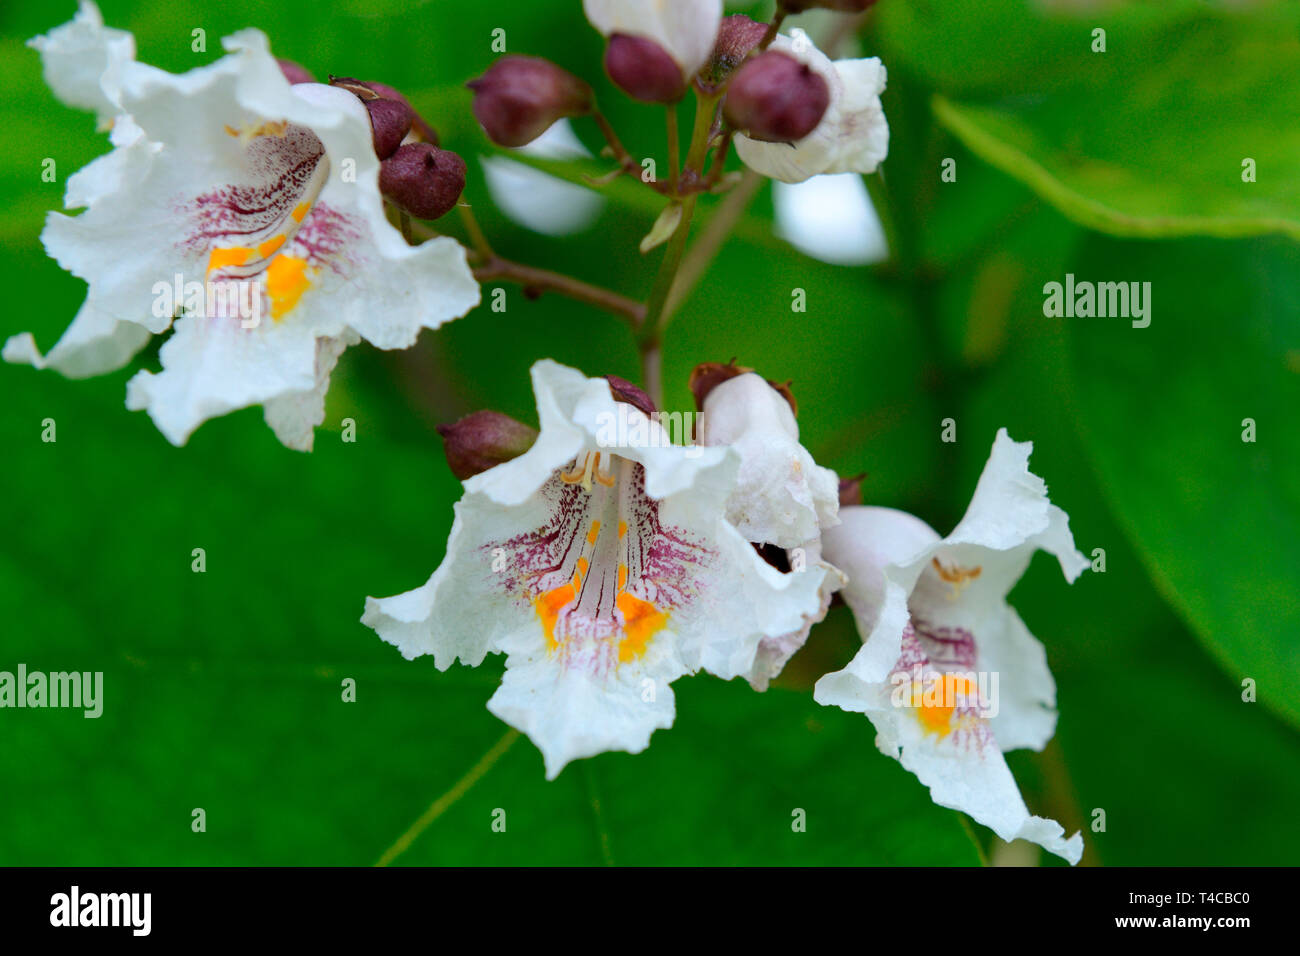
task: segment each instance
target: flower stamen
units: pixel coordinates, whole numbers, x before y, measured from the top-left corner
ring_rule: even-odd
[[[949,567],[940,562],[939,557],[933,557],[931,563],[938,576],[944,581],[951,585],[952,589],[950,600],[956,600],[967,586],[981,575],[982,569],[981,565],[970,568],[963,568],[956,566]]]

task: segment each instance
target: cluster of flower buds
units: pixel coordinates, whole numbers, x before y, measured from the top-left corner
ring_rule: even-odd
[[[782,36],[777,30],[786,15],[818,7],[843,13],[861,13],[875,0],[779,0],[777,18],[769,25],[740,14],[723,17],[723,0],[664,0],[654,3],[630,3],[625,0],[583,0],[588,19],[607,39],[603,65],[614,84],[637,101],[673,106],[693,87],[711,103],[721,102],[721,128],[728,143],[733,135],[740,160],[759,173],[788,182],[798,182],[820,173],[873,173],[888,151],[888,128],[879,99],[886,73],[878,59],[831,61],[798,29]],[[489,139],[500,146],[519,147],[533,142],[560,119],[595,113],[593,90],[584,81],[545,59],[508,54],[497,61],[485,74],[467,84],[474,94],[473,110]],[[597,115],[611,148],[627,171],[633,166],[603,119]]]
[[[439,148],[436,131],[421,117],[402,93],[389,85],[373,81],[331,77],[330,85],[349,90],[361,101],[369,114],[375,151],[381,161],[380,188],[385,199],[402,212],[419,219],[436,219],[450,211],[457,203],[465,187],[466,165],[458,154]]]

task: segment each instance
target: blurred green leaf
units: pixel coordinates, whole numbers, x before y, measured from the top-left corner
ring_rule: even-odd
[[[1260,702],[1300,724],[1300,516],[1300,434],[1295,423],[1300,397],[1300,250],[1285,242],[1143,244],[1093,240],[1074,268],[1080,279],[1139,280],[1151,283],[1151,325],[1138,330],[1123,318],[1069,319],[1079,397],[1077,410],[1087,445],[1121,519],[1161,590],[1238,683],[1247,678],[1257,681]],[[1244,440],[1248,419],[1255,423],[1256,440]]]
[[[1221,9],[1205,4],[1124,4],[1083,15],[1024,0],[995,0],[987,5],[897,4],[885,15],[884,32],[890,54],[929,78],[942,93],[933,100],[936,117],[976,155],[1020,180],[1079,224],[1104,232],[1131,237],[1207,236],[1234,237],[1280,233],[1300,239],[1300,127],[1285,121],[1300,98],[1300,9],[1293,4],[1254,4],[1247,10]],[[1106,51],[1092,53],[1093,29],[1105,30]],[[1256,181],[1243,182],[1243,162],[1252,161]]]

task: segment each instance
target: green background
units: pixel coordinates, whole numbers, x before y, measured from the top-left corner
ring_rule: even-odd
[[[776,380],[794,379],[804,442],[822,464],[865,479],[867,502],[910,509],[944,532],[961,516],[998,427],[1036,444],[1031,467],[1047,481],[1085,553],[1104,548],[1107,569],[1067,587],[1049,559],[1038,557],[1011,599],[1045,646],[1059,685],[1060,731],[1045,753],[1009,757],[1030,807],[1086,834],[1085,864],[1294,864],[1300,799],[1300,249],[1300,24],[1294,4],[1133,3],[1078,14],[1049,3],[881,0],[855,43],[888,64],[891,153],[885,167],[898,243],[894,261],[866,269],[821,265],[772,237],[770,193],[765,188],[666,337],[666,407],[690,409],[685,379],[695,362],[735,357]],[[526,370],[537,357],[639,379],[636,350],[619,320],[554,296],[529,303],[512,287],[504,314],[482,307],[397,354],[357,346],[342,359],[311,456],[281,448],[254,408],[207,423],[179,450],[122,402],[133,368],[156,366],[156,348],[117,374],[75,383],[27,368],[1,367],[0,670],[103,670],[106,701],[98,721],[69,710],[0,710],[0,864],[368,864],[469,772],[506,730],[485,708],[502,664],[437,673],[430,658],[407,662],[358,622],[364,598],[416,587],[440,561],[458,489],[432,426],[485,406],[535,421]],[[768,694],[702,675],[677,682],[678,720],[641,755],[610,754],[572,765],[552,784],[528,741],[517,742],[398,858],[398,863],[956,864],[999,855],[988,832],[931,803],[920,783],[875,750],[868,720],[813,704],[811,681],[850,658],[857,641],[848,611],[837,607]],[[603,217],[581,235],[553,241],[514,227],[491,207],[475,156],[493,151],[473,122],[463,82],[492,63],[491,30],[505,28],[509,52],[544,54],[592,81],[633,155],[663,155],[662,117],[617,95],[600,71],[601,41],[574,0],[499,4],[400,0],[152,5],[104,2],[107,23],[135,32],[142,60],[180,71],[216,57],[221,36],[248,25],[267,31],[274,51],[317,72],[384,80],[404,89],[471,167],[466,196],[501,253],[644,296],[658,257],[635,251],[657,209],[630,181],[612,187]],[[85,287],[44,256],[37,238],[45,211],[60,208],[65,176],[107,148],[92,119],[55,102],[25,41],[73,15],[67,10],[9,5],[0,14],[0,174],[4,335],[30,329],[47,349],[71,320]],[[1153,282],[1153,323],[1141,331],[1122,320],[1044,318],[1041,286],[1070,272],[1085,280]],[[793,287],[808,290],[808,313],[790,312]],[[40,181],[43,158],[57,160],[59,183]],[[207,30],[208,53],[190,52],[193,28]],[[206,549],[207,573],[191,573],[191,549]],[[957,443],[938,440],[946,417],[957,420]],[[942,159],[956,159],[957,182],[940,182]],[[43,419],[57,420],[57,443],[41,442]],[[1257,182],[1241,182],[1242,158],[1256,160]],[[355,419],[357,442],[341,442],[341,419]],[[341,680],[356,679],[357,702],[341,701]],[[207,832],[191,832],[192,809],[206,810]],[[1095,27],[1107,30],[1107,52],[1091,51]],[[794,809],[807,811],[807,833],[792,832]],[[1244,418],[1256,421],[1257,442],[1241,441]],[[491,830],[494,809],[506,810],[506,833]],[[1245,678],[1256,682],[1258,702],[1242,702]],[[574,124],[594,152],[594,129]]]

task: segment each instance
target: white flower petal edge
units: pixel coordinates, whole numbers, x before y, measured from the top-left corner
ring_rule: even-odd
[[[855,507],[841,510],[842,524],[824,535],[825,555],[849,577],[844,593],[865,643],[848,667],[819,679],[814,695],[817,702],[867,714],[878,731],[877,744],[926,783],[935,802],[970,814],[1005,840],[1027,839],[1076,864],[1083,850],[1079,834],[1066,839],[1059,823],[1030,815],[1001,754],[1019,748],[1042,749],[1056,728],[1055,689],[1043,649],[1005,599],[1038,548],[1056,556],[1067,581],[1074,581],[1088,563],[1075,548],[1065,513],[1048,501],[1046,485],[1027,468],[1032,444],[1012,442],[1004,429],[999,432],[967,513],[949,537],[942,538],[917,518],[887,508]]]
[[[123,364],[141,343],[139,333],[122,326],[132,322],[156,334],[175,328],[161,350],[162,373],[139,372],[128,384],[127,407],[147,410],[165,436],[179,446],[205,419],[253,404],[270,405],[268,420],[289,447],[310,450],[313,434],[301,417],[320,419],[317,403],[341,346],[363,339],[382,349],[410,347],[421,331],[467,313],[480,299],[463,247],[446,237],[409,247],[385,218],[367,112],[352,93],[318,84],[288,84],[261,33],[247,30],[224,40],[228,56],[179,76],[134,62],[116,63],[114,87],[121,110],[113,133],[114,150],[70,178],[67,201],[88,207],[79,217],[51,213],[42,238],[51,257],[89,283],[85,323],[76,324],[44,360],[28,334],[9,340],[3,357],[87,375]],[[285,409],[307,394],[312,408],[297,407],[298,425],[287,422]]]
[[[47,355],[42,356],[30,332],[19,333],[6,341],[0,356],[6,362],[31,365],[38,369],[51,368],[72,379],[95,376],[116,370],[129,362],[149,341],[151,334],[147,328],[133,322],[118,321],[110,314],[99,308],[88,298],[83,304],[72,323]]]
[[[739,134],[735,138],[736,150],[742,161],[752,169],[768,177],[788,183],[799,183],[815,175],[851,172],[865,174],[873,173],[888,155],[889,127],[879,97],[886,87],[887,70],[878,58],[832,61],[816,47],[802,30],[795,29],[789,37],[779,36],[769,48],[791,55],[821,76],[829,87],[830,101],[824,116],[811,133],[792,144],[761,142]]]
[[[760,643],[754,663],[745,676],[753,689],[761,692],[766,690],[773,679],[779,675],[790,659],[806,642],[813,626],[823,620],[828,612],[833,595],[846,585],[847,579],[838,568],[822,559],[821,539],[817,537],[787,552],[787,562],[792,565],[792,573],[802,573],[811,567],[823,576],[819,594],[820,602],[814,613],[806,617],[800,629],[774,638],[764,638]]]
[[[749,541],[790,549],[816,538],[822,530],[838,524],[838,479],[834,472],[815,463],[810,453],[800,444],[798,426],[789,402],[760,376],[749,371],[715,386],[705,399],[699,420],[700,442],[706,446],[731,446],[740,454],[740,466],[736,488],[728,502],[728,518]]]
[[[621,412],[645,425],[626,432],[650,436],[650,441],[611,446],[607,438],[620,412],[607,383],[544,359],[532,367],[540,424],[540,435],[528,453],[465,481],[443,562],[424,586],[395,597],[367,600],[363,621],[409,658],[431,653],[441,671],[457,660],[476,666],[489,653],[507,654],[506,674],[488,709],[529,736],[543,753],[548,778],[554,778],[568,761],[610,750],[642,751],[656,728],[670,726],[675,712],[670,682],[703,669],[727,680],[750,672],[761,641],[797,630],[819,605],[824,572],[784,574],[766,564],[723,514],[738,468],[735,453],[723,448],[690,449],[671,445],[661,427],[627,405]]]
[[[592,25],[607,38],[616,33],[655,40],[682,67],[685,77],[693,76],[711,55],[723,15],[723,0],[583,0],[584,11]]]
[[[109,124],[119,111],[112,84],[118,65],[135,60],[135,42],[131,33],[105,27],[98,7],[88,0],[82,0],[77,14],[72,21],[28,42],[29,46],[41,53],[45,82],[60,100],[71,106],[95,112],[103,124]]]

